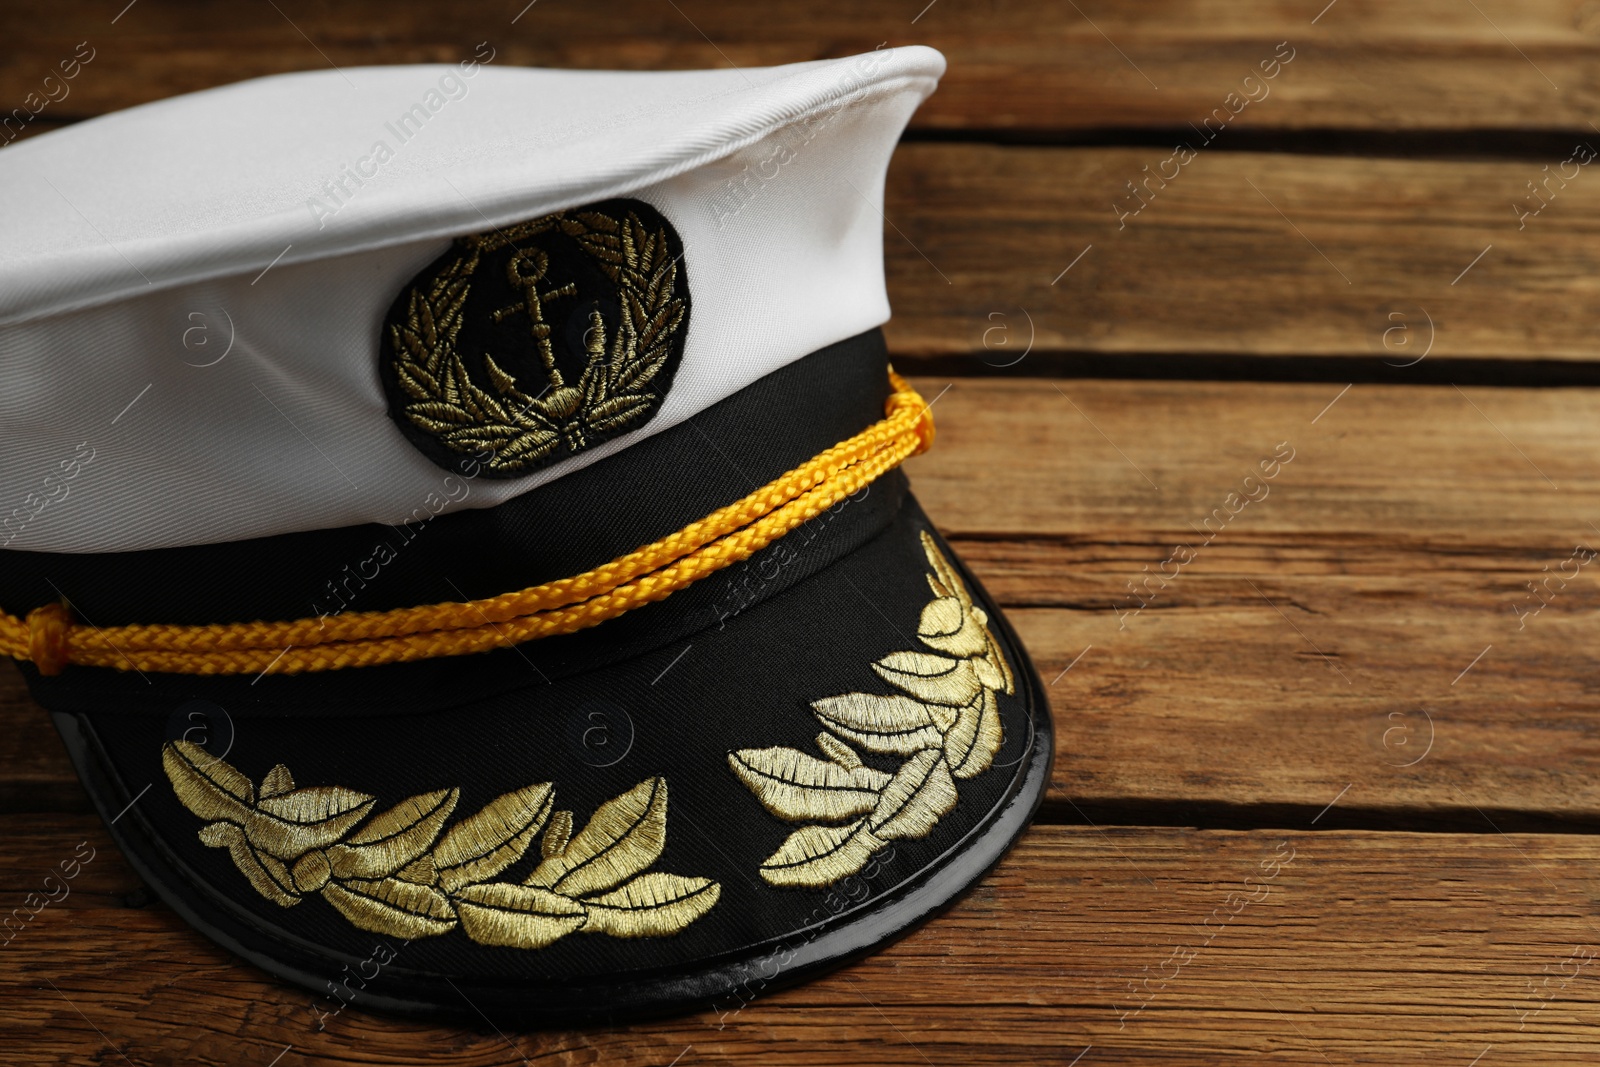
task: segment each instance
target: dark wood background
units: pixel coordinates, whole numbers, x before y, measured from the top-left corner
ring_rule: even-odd
[[[0,896],[15,907],[84,840],[98,851],[70,890],[0,950],[0,1059],[21,1064],[690,1064],[780,1059],[803,1064],[1208,1063],[1249,1055],[1284,1064],[1515,1064],[1591,1062],[1600,1051],[1600,787],[1599,564],[1569,562],[1600,545],[1596,317],[1600,283],[1600,173],[1568,163],[1581,143],[1600,147],[1600,3],[1595,0],[966,0],[784,3],[359,0],[8,0],[0,10],[0,106],[13,107],[85,39],[97,56],[27,135],[161,97],[282,70],[460,59],[489,39],[505,64],[640,68],[774,64],[920,41],[943,49],[951,71],[909,130],[890,172],[887,244],[894,358],[937,403],[940,445],[910,468],[923,504],[1006,606],[1050,684],[1061,747],[1042,817],[1007,860],[946,916],[859,965],[741,1010],[609,1030],[525,1034],[401,1021],[347,1009],[319,1030],[308,998],[232,960],[151,900],[103,835],[51,731],[8,667],[0,673]],[[1277,478],[1138,611],[1128,585],[1155,571],[1282,441],[1295,455]],[[1128,188],[1284,48],[1294,53],[1277,78],[1138,211]],[[1275,873],[1264,896],[1240,899],[1265,862]]]

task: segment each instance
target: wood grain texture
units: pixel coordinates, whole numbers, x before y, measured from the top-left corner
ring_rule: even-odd
[[[1039,827],[948,915],[855,966],[804,986],[672,1020],[608,1030],[540,1034],[389,1019],[352,1008],[320,1020],[308,994],[283,987],[212,946],[159,904],[149,903],[96,822],[86,815],[0,818],[0,884],[7,899],[21,899],[83,840],[98,850],[60,903],[47,906],[1,949],[0,1050],[27,1050],[27,1061],[164,1065],[345,1063],[501,1065],[523,1063],[648,1065],[755,1062],[778,1056],[791,1063],[962,1064],[1016,1062],[1068,1064],[1090,1044],[1097,1062],[1188,1064],[1254,1054],[1287,1064],[1430,1062],[1466,1064],[1490,1045],[1498,1062],[1577,1062],[1600,1053],[1600,949],[1590,905],[1600,889],[1600,844],[1579,836],[1314,832],[1301,828],[1246,833],[1135,828]]]
[[[1309,818],[1350,787],[1326,818],[1330,825],[1368,825],[1374,817],[1456,827],[1600,824],[1600,795],[1588,784],[1600,774],[1600,706],[1592,651],[1600,641],[1600,562],[1568,562],[1579,545],[1600,547],[1600,482],[1590,458],[1600,451],[1595,389],[1469,389],[1311,384],[1074,382],[918,379],[935,404],[940,442],[909,466],[921,503],[1007,609],[1050,688],[1059,739],[1050,817],[1211,823],[1216,820]],[[58,745],[8,669],[0,714],[27,743],[8,759],[7,810],[82,802]],[[1293,454],[1263,479],[1260,461]]]
[[[886,329],[898,359],[927,353],[974,354],[973,368],[1009,366],[1032,343],[1032,352],[1195,353],[1377,357],[1401,368],[1422,356],[1593,360],[1597,350],[1592,312],[1600,287],[1600,178],[1574,163],[1564,189],[1552,181],[1543,201],[1527,189],[1568,158],[1511,162],[1418,161],[1218,152],[1205,147],[1181,169],[1166,148],[1058,149],[910,143],[897,151],[889,179],[885,244],[894,317]]]
[[[1434,550],[1505,549],[1563,553],[1573,537],[1597,536],[1587,525],[1600,498],[1600,475],[1592,462],[1600,437],[1593,418],[1600,390],[1477,388],[1289,383],[1073,381],[1019,377],[1011,380],[919,377],[913,382],[932,402],[939,435],[934,449],[907,464],[917,493],[944,530],[961,539],[1101,542],[1196,537],[1196,526],[1267,459],[1284,442],[1295,454],[1268,483],[1269,496],[1245,509],[1216,543],[1244,532],[1295,539],[1296,543]]]
[[[0,665],[0,735],[5,738],[4,749],[0,751],[0,812],[90,811],[89,802],[73,772],[60,739],[44,710],[33,703],[15,666],[8,662]]]
[[[21,137],[170,95],[286,71],[459,60],[488,40],[499,64],[638,69],[750,66],[847,55],[885,44],[934,44],[951,67],[891,165],[884,232],[898,365],[988,376],[918,379],[939,420],[939,446],[909,466],[921,503],[1007,610],[1049,684],[1060,746],[1040,825],[948,915],[847,970],[742,1006],[628,1027],[548,1034],[400,1020],[318,1002],[243,965],[155,903],[105,837],[44,714],[0,664],[0,911],[20,907],[83,842],[98,851],[69,889],[0,946],[0,1064],[682,1064],[1210,1064],[1247,1056],[1289,1064],[1579,1064],[1600,1053],[1600,796],[1599,565],[1573,562],[1600,538],[1599,389],[1451,388],[1452,371],[1594,382],[1600,178],[1564,163],[1578,141],[1600,146],[1600,3],[1595,0],[1115,0],[765,4],[473,0],[451,3],[16,0],[0,7],[0,118],[86,39],[96,57]],[[1309,384],[1047,379],[1060,367],[1183,375],[1267,364],[1338,380]],[[1286,49],[1294,55],[1261,90],[1243,80]],[[1283,443],[1294,453],[1270,480],[1259,468]],[[1179,140],[1196,152],[1174,172]]]
[[[1592,653],[1600,621],[1593,563],[1565,561],[1600,537],[1592,473],[1594,392],[1270,384],[958,381],[938,402],[940,445],[910,467],[917,494],[1016,622],[1050,688],[1061,738],[1052,797],[1097,819],[1166,803],[1164,821],[1203,819],[1230,805],[1282,806],[1313,815],[1350,787],[1328,818],[1340,822],[1352,808],[1390,812],[1392,826],[1453,812],[1465,827],[1520,810],[1592,822],[1598,812],[1591,780],[1597,710]],[[1257,465],[1287,444],[1295,456],[1267,480]]]
[[[384,63],[448,62],[466,57],[478,41],[491,41],[502,64],[643,69],[769,65],[859,53],[883,44],[933,44],[949,57],[951,73],[914,122],[923,129],[999,129],[1044,134],[1111,129],[1180,129],[1225,106],[1229,93],[1259,97],[1229,123],[1234,130],[1371,129],[1564,129],[1587,137],[1600,100],[1600,10],[1582,0],[1416,0],[1403,4],[1374,0],[1282,0],[1150,0],[1137,4],[1087,0],[1068,6],[1032,0],[780,4],[654,3],[527,4],[525,0],[469,0],[441,9],[368,0],[331,5],[295,0],[266,4],[139,4],[111,22],[121,5],[77,0],[15,0],[0,18],[0,100],[17,107],[56,62],[82,40],[91,40],[98,56],[59,109],[74,119],[253,76]],[[1263,90],[1243,82],[1281,49],[1293,58]]]

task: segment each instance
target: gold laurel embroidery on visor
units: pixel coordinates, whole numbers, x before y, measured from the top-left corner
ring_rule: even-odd
[[[587,447],[586,434],[618,430],[649,412],[656,395],[646,388],[670,357],[670,341],[684,320],[685,304],[675,293],[677,266],[670,254],[665,230],[652,233],[631,210],[623,220],[593,210],[558,214],[461,240],[465,250],[424,287],[411,289],[404,323],[390,326],[397,380],[408,399],[404,415],[446,448],[464,455],[490,454],[489,468],[504,474],[518,473],[565,445],[574,452]],[[577,384],[568,384],[557,367],[542,302],[574,293],[571,285],[541,292],[537,287],[546,270],[545,254],[537,248],[519,249],[509,266],[525,298],[510,310],[528,315],[547,382],[529,394],[485,353],[488,389],[474,381],[457,347],[465,302],[481,255],[555,228],[571,237],[618,287],[620,322],[608,345],[604,320],[598,310],[591,311],[585,344],[588,360]]]
[[[286,908],[317,892],[361,930],[410,939],[442,935],[458,927],[479,944],[527,949],[542,948],[575,931],[627,938],[674,935],[710,910],[720,898],[719,882],[646,870],[660,858],[666,842],[667,782],[658,776],[601,805],[583,829],[574,834],[572,812],[554,810],[553,785],[541,782],[503,795],[445,830],[461,794],[454,788],[415,795],[370,818],[376,798],[338,785],[297,788],[288,768],[277,764],[256,789],[248,777],[191,742],[175,741],[163,746],[163,765],[181,803],[208,823],[198,833],[204,845],[228,849],[236,866],[262,896]],[[521,883],[493,880],[522,858],[542,831],[537,865]]]
[[[987,614],[974,604],[961,579],[925,531],[920,538],[932,572],[926,576],[935,598],[922,609],[917,637],[936,652],[906,651],[892,653],[873,664],[874,671],[902,693],[882,695],[854,692],[814,701],[811,709],[826,729],[815,740],[827,759],[787,747],[739,750],[728,755],[729,766],[770,813],[789,822],[807,822],[759,867],[762,877],[772,885],[820,888],[860,871],[869,857],[893,839],[925,837],[959,802],[955,779],[969,779],[988,769],[1004,739],[996,693],[1014,693],[1014,676],[988,626]],[[905,757],[893,773],[866,764],[848,741],[875,755]]]

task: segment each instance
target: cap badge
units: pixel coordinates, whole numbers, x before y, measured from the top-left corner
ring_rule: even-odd
[[[409,440],[435,463],[453,471],[468,457],[475,457],[484,476],[506,478],[524,475],[647,423],[663,401],[683,352],[689,309],[687,281],[678,267],[684,251],[675,230],[659,212],[640,200],[616,199],[457,239],[449,250],[414,278],[389,309],[380,344],[380,370],[392,417]]]

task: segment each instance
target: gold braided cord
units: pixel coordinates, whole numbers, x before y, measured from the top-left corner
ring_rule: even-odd
[[[379,665],[482,652],[587,628],[667,596],[716,571],[739,562],[845,499],[932,443],[934,426],[927,406],[909,383],[890,369],[892,387],[884,419],[735,502],[655,542],[582,574],[481,600],[272,622],[186,626],[155,624],[95,628],[76,625],[64,605],[46,605],[23,619],[0,612],[0,652],[34,662],[43,674],[58,674],[68,663],[117,669],[192,674],[294,673]]]

